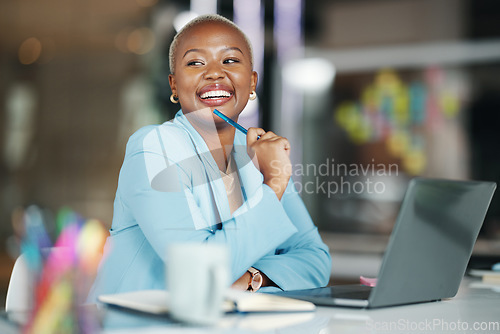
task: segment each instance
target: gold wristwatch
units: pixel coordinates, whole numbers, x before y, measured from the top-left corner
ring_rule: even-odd
[[[248,271],[251,275],[251,279],[248,286],[248,291],[255,292],[261,287],[263,282],[263,278],[259,270],[256,269],[252,267],[251,266],[248,270]]]

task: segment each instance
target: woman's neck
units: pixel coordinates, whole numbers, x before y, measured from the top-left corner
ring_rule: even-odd
[[[235,128],[227,124],[219,128],[218,127],[216,132],[199,132],[202,137],[207,145],[212,155],[220,170],[224,172],[226,171],[229,157],[233,148],[233,145],[235,133]]]
[[[227,123],[222,121],[218,122],[215,122],[212,113],[209,108],[185,113],[184,114],[187,119],[204,140],[208,148],[220,170],[225,172],[227,167],[228,158],[232,151],[235,133],[235,128]]]

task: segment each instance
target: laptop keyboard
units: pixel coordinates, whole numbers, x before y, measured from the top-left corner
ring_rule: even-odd
[[[356,299],[363,300],[367,300],[371,292],[372,288],[367,286],[353,285],[345,286],[339,285],[341,286],[333,286],[329,287],[330,292],[330,296],[333,298]]]
[[[284,291],[273,294],[302,299],[313,298],[339,298],[352,299],[367,300],[372,289],[371,287],[360,285],[338,285],[334,286],[320,288],[301,290]]]

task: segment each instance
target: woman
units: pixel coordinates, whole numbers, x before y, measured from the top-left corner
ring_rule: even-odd
[[[172,102],[180,104],[182,108],[172,120],[161,125],[142,128],[130,137],[120,175],[114,206],[114,216],[102,264],[90,295],[92,301],[100,294],[145,289],[164,288],[164,260],[167,244],[174,242],[190,241],[227,244],[230,250],[232,287],[244,290],[273,289],[291,290],[323,286],[328,283],[331,261],[328,249],[322,241],[302,201],[290,181],[291,165],[289,158],[290,145],[286,139],[258,128],[250,128],[247,137],[212,113],[215,108],[236,121],[249,100],[255,97],[257,73],[253,71],[251,46],[246,37],[234,23],[218,15],[200,16],[186,25],[175,37],[170,49],[170,55]]]

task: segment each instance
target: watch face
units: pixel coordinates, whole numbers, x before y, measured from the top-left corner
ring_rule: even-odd
[[[255,272],[257,273],[253,274],[251,283],[252,291],[257,291],[262,285],[263,279],[261,274],[259,273],[261,272]]]

